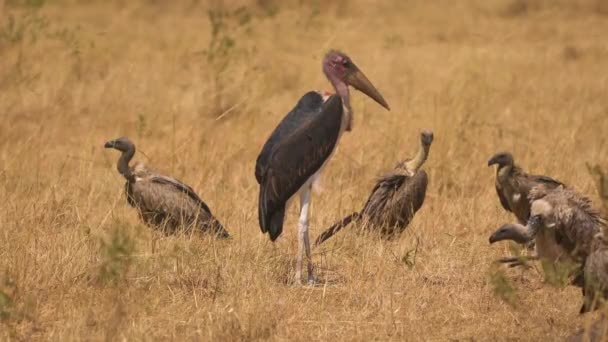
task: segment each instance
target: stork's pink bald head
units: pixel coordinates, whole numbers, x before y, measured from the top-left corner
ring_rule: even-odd
[[[334,87],[339,95],[344,98],[349,96],[347,86],[349,85],[362,92],[371,98],[386,109],[390,110],[389,106],[382,96],[374,86],[345,53],[335,50],[330,50],[325,56],[323,63],[323,71]]]

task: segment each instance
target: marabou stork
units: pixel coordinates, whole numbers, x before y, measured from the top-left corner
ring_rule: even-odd
[[[271,240],[275,241],[282,233],[286,206],[289,199],[298,193],[300,200],[300,211],[298,227],[298,250],[295,279],[297,283],[301,283],[302,267],[302,255],[305,250],[308,263],[308,283],[314,283],[313,270],[309,237],[309,209],[311,197],[311,187],[323,167],[330,158],[343,132],[352,130],[352,112],[350,100],[349,85],[362,92],[388,110],[389,106],[380,93],[346,54],[333,50],[325,55],[322,64],[323,72],[335,89],[336,95],[318,91],[312,91],[305,94],[274,130],[264,145],[256,161],[255,176],[260,186],[258,214],[260,227],[263,233],[268,233]]]

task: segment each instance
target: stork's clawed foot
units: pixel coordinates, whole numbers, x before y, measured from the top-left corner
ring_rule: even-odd
[[[297,287],[300,286],[314,286],[318,284],[319,283],[317,279],[312,275],[309,275],[306,282],[303,281],[301,273],[296,273],[295,278],[293,284],[293,286]]]
[[[302,285],[302,276],[301,271],[296,271],[295,277],[293,285],[296,286]]]

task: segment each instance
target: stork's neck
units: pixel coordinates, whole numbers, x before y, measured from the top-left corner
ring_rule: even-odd
[[[340,97],[342,101],[343,109],[342,126],[344,130],[348,131],[352,131],[353,121],[353,116],[351,107],[350,102],[350,94],[348,85],[343,81],[337,77],[327,72],[327,77],[332,84],[336,92]]]
[[[117,164],[117,168],[120,174],[121,174],[128,180],[132,180],[132,175],[131,171],[129,167],[129,163],[133,157],[135,153],[135,148],[136,147],[132,146],[130,148],[123,152],[122,153],[119,159]]]
[[[418,170],[423,164],[427,159],[428,157],[430,146],[421,142],[420,148],[419,149],[415,157],[411,160],[405,163],[405,169],[413,174],[417,172]]]

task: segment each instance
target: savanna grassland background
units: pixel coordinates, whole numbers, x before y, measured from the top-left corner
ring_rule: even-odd
[[[492,261],[511,252],[508,244],[488,245],[489,233],[514,218],[503,211],[493,189],[494,171],[487,167],[487,159],[498,150],[509,150],[528,171],[554,176],[588,194],[600,206],[596,175],[586,165],[608,167],[608,2],[600,0],[322,1],[154,1],[0,0],[0,339],[7,340],[518,340],[561,339],[593,320],[599,313],[579,316],[580,289],[548,285],[539,268],[507,270]],[[336,219],[362,206],[376,177],[415,152],[420,129],[433,129],[436,138],[425,168],[431,177],[425,204],[401,239],[389,242],[345,230],[313,252],[320,283],[317,287],[292,286],[296,248],[296,205],[291,205],[283,235],[274,245],[259,230],[257,220],[258,187],[253,174],[256,155],[274,126],[308,89],[331,89],[320,70],[321,58],[330,47],[346,51],[383,94],[393,109],[389,112],[354,91],[355,127],[343,140],[323,176],[321,191],[313,195],[311,229],[313,238]],[[233,239],[219,242],[204,236],[163,236],[140,223],[134,210],[125,204],[123,180],[114,167],[119,153],[103,149],[104,141],[124,135],[133,139],[138,148],[137,158],[193,186],[231,233]]]

